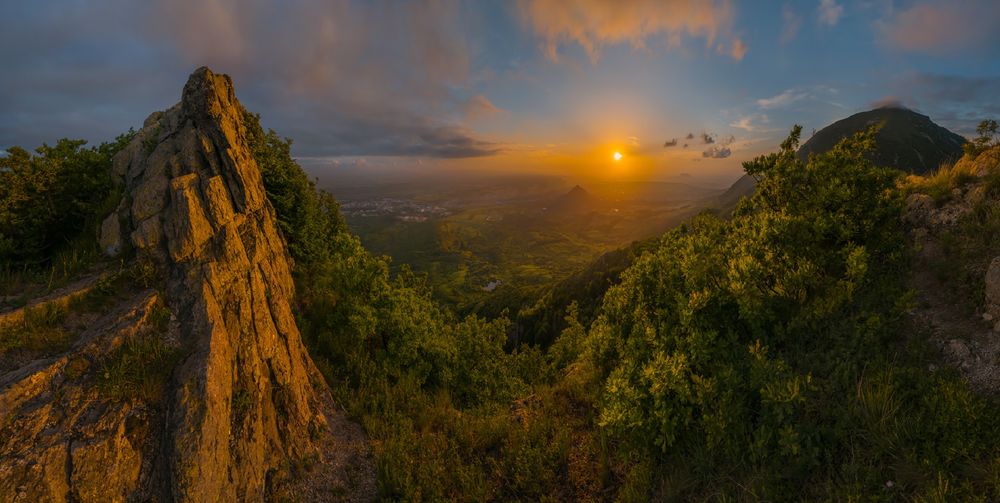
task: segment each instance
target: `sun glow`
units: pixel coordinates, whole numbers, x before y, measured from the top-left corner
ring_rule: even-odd
[[[613,159],[616,161],[620,161],[622,159],[623,155],[619,152],[615,151],[613,155]]]

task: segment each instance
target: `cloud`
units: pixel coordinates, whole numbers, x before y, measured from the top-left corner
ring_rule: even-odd
[[[888,96],[881,99],[875,101],[869,104],[869,109],[889,108],[910,109],[904,105],[903,101],[898,98],[890,96]]]
[[[665,141],[663,145],[663,147],[673,147],[678,145],[678,141],[675,137],[673,139]]]
[[[768,98],[763,98],[756,100],[757,105],[764,109],[769,109],[786,107],[809,96],[807,93],[803,91],[793,89],[789,89],[775,96]]]
[[[765,114],[761,114],[756,116],[744,116],[729,124],[732,127],[744,130],[750,132],[756,131],[761,129],[761,124],[769,123],[769,117]]]
[[[685,138],[691,140],[689,139],[694,139],[694,134],[690,132],[685,136]]]
[[[844,11],[843,6],[838,4],[835,0],[821,0],[818,9],[818,17],[821,24],[828,26],[835,26],[843,15]]]
[[[147,2],[108,0],[95,5],[77,2],[25,3],[0,18],[0,46],[9,71],[0,82],[0,109],[18,111],[0,117],[0,142],[36,144],[53,136],[112,137],[130,124],[141,124],[145,114],[172,104],[188,72],[202,64],[233,76],[241,101],[252,110],[265,111],[264,124],[296,139],[295,155],[320,157],[348,152],[364,156],[401,155],[456,157],[492,155],[504,148],[467,127],[464,120],[497,110],[477,89],[478,69],[473,65],[471,44],[477,29],[459,3],[441,0],[417,3],[299,1],[279,4],[253,0],[158,0]]]
[[[983,56],[994,56],[1000,54],[1000,6],[995,0],[970,0],[961,2],[923,1],[898,12],[887,20],[879,22],[877,26],[884,44],[895,50],[940,55],[966,55],[970,52]]]
[[[795,103],[806,99],[817,100],[841,108],[845,108],[841,105],[834,102],[828,101],[828,98],[839,93],[838,89],[827,86],[819,85],[814,86],[788,89],[777,95],[767,98],[763,98],[756,100],[756,104],[762,109],[774,109],[787,107]]]
[[[706,132],[702,132],[700,137],[701,137],[702,142],[705,144],[711,144],[715,143],[715,141],[714,137],[710,134]]]
[[[727,53],[723,46],[719,46],[723,48],[722,53],[727,54],[732,58],[737,61],[742,60],[748,49],[741,39],[735,39]]]
[[[720,159],[729,157],[732,153],[731,149],[727,147],[723,146],[716,146],[708,149],[702,152],[702,158],[711,158]]]
[[[801,26],[802,18],[794,11],[790,5],[787,4],[782,7],[782,15],[783,23],[780,41],[783,44],[790,42],[795,38]]]
[[[599,60],[602,46],[628,43],[634,49],[646,49],[648,40],[657,37],[665,41],[668,47],[678,47],[685,37],[705,39],[705,45],[738,60],[746,53],[746,44],[732,33],[734,14],[731,0],[697,0],[684,2],[653,0],[635,0],[627,2],[611,2],[603,0],[519,0],[518,4],[522,19],[543,41],[542,50],[551,61],[558,61],[559,46],[568,43],[578,44],[587,54],[593,64]]]
[[[474,96],[467,101],[464,106],[464,112],[466,117],[472,119],[478,119],[494,115],[502,111],[501,109],[496,106],[487,98],[481,94]]]
[[[897,99],[918,109],[940,124],[962,134],[972,134],[979,121],[988,118],[1000,117],[1000,104],[996,99],[996,90],[1000,88],[1000,76],[982,77],[971,77],[932,73],[912,73],[898,76],[889,85]]]
[[[640,141],[638,137],[634,136],[629,136],[628,139],[630,145],[634,147],[639,147],[640,145]]]

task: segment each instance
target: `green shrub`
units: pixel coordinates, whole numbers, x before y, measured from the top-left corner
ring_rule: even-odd
[[[10,269],[25,265],[32,266],[47,265],[60,251],[70,248],[75,253],[86,245],[71,245],[75,237],[82,236],[87,243],[96,243],[96,230],[102,218],[116,205],[119,195],[111,176],[112,157],[132,139],[134,130],[112,141],[93,148],[84,148],[86,141],[61,139],[53,147],[44,144],[36,149],[34,154],[16,146],[7,149],[8,155],[0,157],[0,262]],[[72,254],[64,259],[74,259]]]

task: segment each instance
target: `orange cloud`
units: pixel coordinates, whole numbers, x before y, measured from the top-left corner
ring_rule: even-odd
[[[503,111],[501,109],[492,103],[489,99],[482,95],[476,95],[469,99],[464,106],[465,116],[471,119],[476,119],[490,116]]]
[[[743,41],[732,34],[733,10],[730,1],[695,0],[691,1],[647,0],[613,1],[597,0],[520,0],[518,4],[523,17],[537,35],[543,39],[543,51],[550,60],[558,61],[558,46],[566,42],[579,44],[586,52],[592,63],[599,61],[601,46],[626,43],[637,49],[645,49],[648,37],[661,36],[671,48],[678,46],[684,37],[704,38],[708,48],[716,46],[716,39],[725,39],[727,43],[717,50],[739,61],[748,50]]]

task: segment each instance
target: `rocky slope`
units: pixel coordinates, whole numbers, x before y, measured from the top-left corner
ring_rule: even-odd
[[[362,500],[374,497],[373,470],[364,433],[334,408],[327,387],[303,346],[291,309],[294,292],[289,257],[262,184],[260,172],[246,144],[242,113],[229,78],[202,67],[190,76],[179,105],[151,115],[133,141],[114,160],[126,194],[117,210],[103,222],[100,244],[109,254],[119,255],[152,272],[157,289],[132,288],[63,352],[42,355],[24,366],[0,375],[0,493],[15,501],[227,501],[273,499],[289,492],[304,500]],[[124,396],[102,392],[99,383],[109,375],[108,356],[123,347],[146,347],[129,341],[152,339],[162,350],[179,356],[160,395]],[[169,322],[150,322],[157,305],[170,312]]]
[[[915,255],[911,286],[916,294],[916,304],[910,313],[912,330],[925,332],[931,342],[940,350],[945,363],[957,368],[976,390],[995,396],[1000,394],[1000,249],[995,234],[1000,225],[1000,146],[974,156],[967,156],[958,161],[951,172],[964,174],[953,177],[949,196],[941,202],[918,189],[907,197],[904,218]]]

